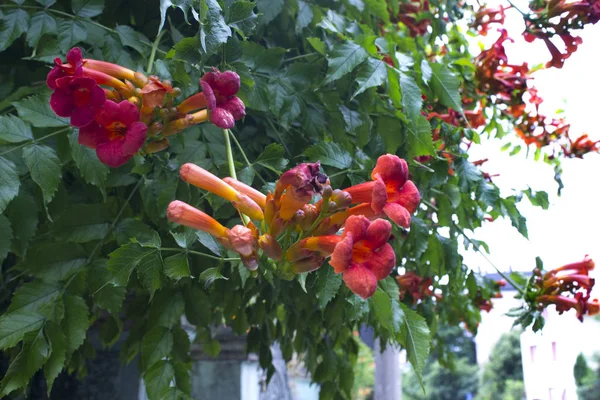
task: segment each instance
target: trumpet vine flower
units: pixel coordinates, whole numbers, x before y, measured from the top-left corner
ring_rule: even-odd
[[[210,121],[217,126],[224,129],[229,129],[233,127],[236,120],[242,119],[245,115],[245,106],[242,100],[234,95],[240,90],[240,78],[238,74],[232,71],[221,72],[215,68],[212,72],[208,72],[201,78],[200,83],[210,114]]]

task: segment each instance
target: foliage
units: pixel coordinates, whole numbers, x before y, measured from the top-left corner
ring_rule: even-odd
[[[574,368],[574,373],[575,381],[578,386],[581,386],[584,380],[592,371],[589,367],[586,360],[584,355],[581,353],[577,356]]]
[[[0,397],[24,394],[32,377],[41,370],[50,393],[59,374],[86,375],[86,359],[94,356],[89,330],[99,330],[104,345],[112,345],[125,330],[129,334],[122,348],[122,362],[138,362],[150,399],[189,394],[190,346],[180,320],[184,315],[196,330],[195,341],[207,355],[218,356],[220,346],[212,330],[223,323],[247,338],[247,351],[260,355],[260,365],[272,374],[270,346],[277,340],[287,361],[294,352],[302,353],[313,381],[321,385],[321,398],[350,398],[359,346],[352,332],[364,323],[373,327],[380,340],[401,343],[419,376],[430,348],[431,334],[441,324],[463,324],[475,332],[482,307],[495,293],[491,285],[462,262],[459,247],[485,251],[487,245],[469,236],[488,219],[507,218],[522,235],[527,236],[527,225],[517,206],[525,193],[542,207],[547,207],[547,196],[530,188],[504,198],[479,161],[469,160],[469,143],[506,134],[504,127],[526,122],[506,112],[512,104],[492,101],[498,93],[478,86],[483,80],[457,20],[474,20],[477,15],[454,0],[429,2],[296,0],[106,1],[13,1],[0,6],[0,204],[0,349],[10,364],[0,384]],[[343,188],[370,180],[370,173],[377,159],[387,151],[408,160],[409,173],[423,200],[408,229],[395,226],[392,244],[399,264],[417,276],[432,278],[423,298],[400,297],[397,270],[381,281],[369,302],[356,297],[324,263],[319,272],[291,276],[276,263],[260,259],[258,271],[249,272],[233,253],[209,236],[170,223],[165,216],[168,205],[177,198],[209,213],[229,228],[238,216],[231,204],[179,180],[178,171],[184,163],[194,163],[220,177],[236,171],[240,180],[267,193],[288,164],[319,160],[333,187]],[[208,123],[190,127],[170,136],[153,137],[154,123],[142,150],[111,165],[102,154],[80,144],[82,133],[52,111],[45,82],[49,64],[75,46],[82,47],[85,57],[158,76],[178,88],[167,95],[169,107],[199,91],[198,80],[214,67],[237,73],[242,80],[238,96],[245,104],[246,117],[229,134]],[[595,142],[569,139],[561,156],[579,157],[598,150]],[[164,116],[151,109],[145,115],[151,122]],[[559,158],[546,154],[543,158],[559,169]],[[552,20],[539,20],[538,29]]]
[[[496,400],[503,400],[506,396],[513,399],[519,388],[523,389],[523,386],[519,386],[516,382],[523,382],[523,370],[521,354],[520,339],[521,332],[518,330],[513,330],[509,333],[503,334],[494,347],[490,355],[488,364],[484,367],[478,398]],[[523,397],[522,391],[520,396],[515,397],[519,399]]]
[[[594,360],[596,363],[596,371],[586,365],[588,364],[580,353],[577,359],[574,369],[577,386],[577,394],[579,399],[584,400],[590,400],[597,398],[600,388],[600,356],[597,354],[594,355]]]

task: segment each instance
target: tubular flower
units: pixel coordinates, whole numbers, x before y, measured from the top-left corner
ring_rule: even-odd
[[[350,290],[365,299],[372,296],[375,292],[378,280],[386,279],[395,265],[396,259],[395,254],[391,246],[387,241],[391,234],[391,225],[387,220],[379,219],[372,222],[364,216],[352,216],[345,222],[345,228],[340,241],[335,247],[329,262],[336,273],[342,273],[344,281]]]
[[[402,300],[408,293],[411,297],[415,305],[421,298],[432,296],[433,293],[430,287],[433,282],[433,278],[423,278],[412,272],[407,272],[406,274],[398,276],[396,279],[400,289],[400,299]]]
[[[266,195],[265,195],[252,187],[245,184],[244,183],[230,177],[226,177],[222,179],[224,181],[238,191],[248,196],[262,208],[264,209],[266,204]]]
[[[326,236],[319,236],[309,237],[301,240],[288,249],[286,256],[286,260],[292,263],[292,268],[295,273],[309,272],[320,268],[325,257],[330,256],[334,251],[336,247],[341,241],[343,237],[336,235],[328,235]]]
[[[556,275],[560,272],[572,271],[576,274],[583,275],[589,275],[589,271],[594,270],[595,266],[595,263],[587,254],[582,261],[567,264],[560,267],[554,269],[548,272],[544,276],[544,278],[548,278],[552,276]]]
[[[55,65],[49,73],[48,72],[46,83],[49,88],[55,90],[57,87],[56,81],[61,78],[68,76],[83,76],[83,62],[81,49],[76,47],[69,50],[66,56],[67,64],[64,64],[60,58],[56,58],[54,61]]]
[[[383,212],[393,221],[398,225],[408,228],[410,225],[410,214],[416,211],[420,198],[419,191],[412,181],[408,180],[408,166],[405,160],[391,154],[386,154],[378,158],[377,163],[371,174],[373,181],[359,184],[343,190],[351,195],[353,203],[370,203],[374,212],[378,213]]]
[[[141,90],[143,105],[150,108],[161,107],[163,104],[164,99],[167,93],[171,94],[175,91],[169,81],[162,81],[156,76],[150,76],[146,84]]]
[[[229,230],[217,221],[205,213],[183,202],[177,200],[170,203],[167,210],[167,217],[170,221],[186,226],[206,232],[215,237],[218,242],[226,248],[238,252],[247,268],[254,271],[258,266],[258,259],[256,253],[257,244],[255,234],[252,229],[238,224]]]
[[[71,117],[71,124],[76,127],[83,127],[91,123],[96,115],[102,108],[106,100],[106,96],[104,90],[93,79],[84,77],[65,76],[54,80],[55,89],[51,96],[50,101],[51,108],[58,116],[65,117]]]
[[[554,304],[558,313],[560,314],[571,309],[576,309],[577,317],[580,321],[583,321],[583,317],[588,311],[588,304],[589,296],[584,296],[583,293],[576,293],[573,298],[559,295],[546,295],[538,296],[535,301],[544,306],[551,304]],[[592,307],[592,311],[596,311],[597,304],[597,300],[593,300],[591,303]]]
[[[88,147],[94,148],[100,161],[112,167],[118,167],[125,164],[144,144],[148,127],[143,123],[139,121],[139,111],[135,105],[125,100],[119,103],[107,100],[103,108],[96,116],[94,121],[79,130],[79,143]]]
[[[205,74],[200,80],[200,84],[210,112],[210,121],[217,126],[224,129],[229,129],[233,127],[236,120],[242,119],[245,115],[245,106],[242,100],[234,95],[240,90],[240,79],[239,75],[232,71],[226,71],[222,73],[215,68],[214,70]]]
[[[238,191],[224,181],[200,167],[191,163],[186,163],[180,169],[180,175],[183,180],[195,186],[208,191],[221,197],[231,202],[233,206],[241,212],[254,220],[264,220],[264,215],[262,209],[248,196]]]

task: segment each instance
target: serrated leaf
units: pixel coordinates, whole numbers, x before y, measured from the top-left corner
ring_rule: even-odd
[[[60,20],[58,27],[58,46],[61,51],[65,53],[71,48],[77,44],[86,40],[88,35],[86,27],[79,21],[70,19],[68,20]],[[32,122],[34,125],[36,124]]]
[[[460,81],[457,76],[448,69],[448,67],[442,64],[431,63],[431,80],[430,84],[433,91],[439,99],[441,103],[448,107],[452,108],[457,111],[462,111],[462,104],[459,92]]]
[[[296,20],[295,30],[297,35],[300,35],[305,27],[309,26],[312,21],[313,17],[313,12],[311,6],[307,3],[301,0],[298,0],[298,12]]]
[[[60,324],[65,335],[65,339],[67,354],[70,354],[79,348],[83,343],[85,339],[87,331],[90,325],[89,310],[84,299],[78,296],[67,295],[63,296],[64,306],[64,317]]]
[[[168,257],[164,259],[164,269],[165,275],[171,279],[178,281],[182,278],[191,276],[187,255],[185,253],[181,253],[173,256]]]
[[[112,275],[110,271],[108,271],[104,262],[97,262],[95,266],[87,270],[87,281],[90,294],[93,296],[95,304],[115,315],[120,311],[125,297],[126,288],[124,287],[114,286],[111,281]]]
[[[47,393],[49,397],[55,379],[56,379],[62,370],[63,370],[66,358],[66,339],[59,325],[58,325],[49,320],[44,329],[46,336],[48,339],[50,347],[50,355],[44,367],[44,374],[47,384]]]
[[[185,314],[188,320],[193,324],[199,326],[204,326],[209,324],[212,317],[212,313],[210,300],[206,293],[201,288],[199,284],[195,283],[185,287],[183,291],[185,302]]]
[[[10,365],[4,377],[0,383],[0,396],[5,396],[17,389],[27,386],[30,380],[33,376],[42,366],[49,356],[50,349],[47,341],[40,328],[39,330],[26,335],[26,340],[24,345],[20,352]]]
[[[141,358],[142,368],[145,370],[149,369],[156,363],[165,357],[168,356],[171,351],[173,344],[173,334],[169,329],[161,326],[156,326],[145,334],[142,342],[141,351]]]
[[[139,279],[145,288],[150,291],[151,299],[154,294],[154,292],[162,287],[163,279],[163,263],[159,249],[155,248],[141,260],[136,267]]]
[[[424,318],[408,307],[404,304],[400,302],[400,306],[404,314],[404,320],[399,336],[398,334],[399,341],[407,351],[407,356],[422,384],[422,373],[427,356],[430,350],[431,337],[429,328]]]
[[[413,78],[405,73],[400,73],[400,85],[402,96],[402,106],[404,112],[411,122],[415,123],[420,114],[423,101],[421,91]]]
[[[27,193],[22,191],[16,198],[16,200],[10,204],[6,211],[6,215],[10,221],[14,238],[12,246],[13,251],[20,257],[24,258],[29,245],[30,240],[34,237],[37,229],[39,208],[37,203],[34,198]],[[0,199],[2,189],[0,187]],[[0,167],[0,173],[1,175],[1,165]],[[0,181],[2,179],[0,175]]]
[[[87,263],[87,255],[80,245],[71,243],[52,243],[43,243],[35,246],[30,249],[24,262],[18,265],[18,266],[29,274],[47,281],[56,282],[67,278],[80,269]]]
[[[326,54],[326,47],[323,41],[320,39],[316,37],[310,37],[306,39],[310,44],[319,54],[324,55]]]
[[[2,22],[2,28],[0,31],[0,52],[5,50],[17,39],[28,30],[29,22],[29,15],[24,10],[18,9],[7,11],[0,21]]]
[[[414,122],[415,123],[409,123],[406,127],[407,134],[406,137],[406,141],[408,153],[412,156],[431,155],[435,155],[435,149],[433,143],[431,126],[428,120],[423,115],[418,115]]]
[[[46,320],[46,317],[41,314],[32,311],[22,310],[20,312],[11,314],[5,314],[0,317],[0,350],[11,348],[18,344],[23,338],[26,333],[40,329]]]
[[[284,0],[256,0],[256,4],[259,12],[261,14],[260,19],[261,24],[267,24],[277,17],[281,13],[284,4]]]
[[[318,272],[315,290],[320,308],[324,309],[329,302],[335,297],[342,284],[342,278],[341,274],[336,274],[332,268],[328,266],[323,266]]]
[[[205,232],[201,231],[196,231],[195,233],[197,238],[199,242],[213,253],[218,256],[222,256],[222,248],[213,236]]]
[[[366,8],[371,14],[388,23],[390,22],[390,15],[388,11],[388,5],[386,0],[363,0],[365,4]]]
[[[373,296],[369,300],[370,307],[374,312],[376,317],[380,324],[392,334],[396,333],[399,331],[402,319],[402,315],[398,303],[398,299],[390,297],[390,294],[388,293],[380,287],[378,287]]]
[[[85,243],[90,241],[103,239],[108,233],[110,225],[110,218],[106,209],[103,205],[97,204],[92,205],[88,204],[77,204],[62,213],[56,220],[52,230],[55,237],[64,241],[78,243]]]
[[[232,3],[227,10],[227,14],[226,23],[230,26],[237,30],[240,35],[244,38],[253,32],[258,22],[258,17],[254,10],[256,3],[245,0],[238,0]]]
[[[380,116],[377,120],[377,132],[382,138],[387,152],[394,154],[403,142],[405,138],[402,132],[402,124],[399,119],[387,116]]]
[[[20,182],[16,167],[14,163],[0,156],[0,213],[4,212],[10,201],[16,197],[19,191]]]
[[[377,87],[383,84],[387,81],[387,64],[382,59],[378,59],[370,56],[359,70],[356,79],[358,86],[351,98],[351,100],[364,91],[372,87]]]
[[[481,172],[474,164],[463,158],[459,158],[454,161],[456,166],[455,170],[459,179],[459,183],[458,185],[460,189],[463,193],[467,192],[478,185],[482,178]]]
[[[41,11],[32,16],[30,26],[27,32],[26,37],[27,42],[30,47],[35,48],[44,34],[57,35],[57,25],[56,21],[52,16],[45,12]]]
[[[45,205],[51,201],[55,194],[62,177],[60,160],[55,152],[52,148],[41,145],[33,144],[25,147],[23,151],[23,157],[29,171],[33,180],[41,188]]]
[[[0,140],[2,140],[11,143],[17,143],[34,139],[33,138],[31,128],[28,123],[17,117],[12,115],[5,116],[0,116]]]
[[[176,292],[166,289],[157,294],[156,300],[153,303],[150,312],[150,318],[151,324],[159,325],[170,329],[179,324],[181,316],[184,314],[185,304],[184,298],[181,292]]]
[[[192,1],[188,0],[160,0],[160,16],[161,18],[157,35],[162,31],[166,18],[167,10],[171,7],[175,8],[176,7],[182,10],[186,22],[188,22],[188,12],[192,7]]]
[[[99,188],[103,193],[105,189],[105,183],[109,173],[109,168],[98,159],[95,150],[79,144],[77,133],[73,132],[69,137],[69,141],[71,146],[71,155],[84,180],[89,183]]]
[[[282,145],[275,143],[270,143],[264,150],[260,155],[256,158],[255,163],[260,165],[273,171],[276,173],[281,174],[283,169],[287,166],[288,160],[284,158],[285,151]]]
[[[345,41],[334,46],[333,50],[328,55],[328,70],[326,78],[323,83],[323,85],[328,84],[338,79],[351,72],[360,64],[367,59],[368,55],[367,51],[359,45],[351,41]]]
[[[205,270],[200,274],[199,279],[199,280],[204,282],[205,287],[207,287],[211,286],[214,282],[215,281],[219,279],[223,279],[228,280],[228,278],[222,275],[219,269],[220,268],[213,267]]]
[[[0,264],[3,262],[7,255],[10,250],[13,237],[13,231],[9,220],[4,215],[0,214]]]
[[[340,169],[346,169],[350,167],[352,163],[352,157],[349,152],[342,148],[337,143],[327,142],[322,142],[309,147],[304,153],[311,161],[320,161],[322,164],[331,166]]]
[[[97,16],[101,14],[104,8],[104,0],[72,0],[71,3],[72,9],[74,14],[80,17],[85,18],[89,18]]]
[[[207,55],[211,55],[215,53],[221,45],[227,42],[228,38],[232,35],[231,28],[226,23],[223,16],[221,7],[217,0],[206,0],[206,4],[208,8],[207,13],[206,23],[201,25],[200,34],[200,42],[203,52]]]
[[[156,260],[159,252],[157,249],[151,248],[145,248],[136,243],[129,243],[112,252],[109,256],[108,269],[113,275],[113,282],[117,286],[127,286],[131,273],[135,270],[137,266],[143,263],[150,263]]]
[[[132,28],[126,25],[120,25],[115,29],[117,33],[122,44],[125,46],[131,47],[141,54],[145,55],[148,49],[147,47],[142,44],[142,42],[148,42],[148,39],[142,34],[136,31]]]
[[[53,309],[56,301],[61,295],[61,289],[63,288],[55,283],[50,283],[39,280],[33,280],[22,285],[14,294],[7,312],[16,314],[26,312],[34,312],[46,315],[50,309]]]
[[[162,400],[164,396],[169,390],[171,382],[174,378],[174,370],[170,362],[163,360],[159,361],[144,374],[144,381],[146,389],[146,392],[150,400]]]
[[[18,110],[19,117],[37,127],[65,127],[70,124],[66,118],[59,117],[51,110],[48,95],[40,95],[38,96],[32,96],[20,101],[11,103]]]

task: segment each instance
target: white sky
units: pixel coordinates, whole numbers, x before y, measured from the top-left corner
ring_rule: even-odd
[[[545,163],[533,161],[533,154],[527,159],[524,149],[514,157],[499,150],[505,141],[491,140],[470,149],[470,159],[490,158],[481,168],[486,172],[501,175],[493,179],[504,195],[510,194],[513,189],[521,190],[530,187],[535,191],[544,190],[549,193],[551,206],[547,211],[532,206],[525,198],[519,206],[519,210],[528,219],[529,241],[522,237],[508,220],[499,219],[475,231],[474,237],[489,243],[490,253],[489,257],[496,266],[505,271],[514,270],[529,271],[535,267],[535,257],[540,255],[547,270],[570,262],[579,261],[588,253],[600,265],[600,176],[600,154],[589,154],[582,159],[563,160],[563,181],[565,186],[561,197],[557,197],[557,185],[554,181],[553,168]],[[596,75],[600,59],[598,48],[600,41],[600,24],[588,27],[579,34],[583,39],[583,44],[565,63],[563,68],[538,71],[534,75],[533,83],[544,100],[539,110],[542,114],[552,116],[560,109],[564,110],[564,116],[571,125],[571,137],[575,138],[587,132],[593,140],[600,139],[598,124],[600,109],[598,98],[600,94],[600,81]],[[548,61],[551,57],[544,43],[538,40],[533,43],[526,43],[520,35],[523,30],[522,20],[516,11],[508,10],[506,27],[515,44],[505,43],[510,64],[528,62],[530,66]],[[493,268],[478,254],[471,252],[465,254],[465,263],[484,272],[494,272]],[[488,47],[497,37],[494,29],[499,25],[493,25],[487,38],[480,38]],[[600,290],[596,287],[595,296],[599,296]],[[519,143],[515,135],[512,142]],[[600,278],[597,268],[595,277]]]

